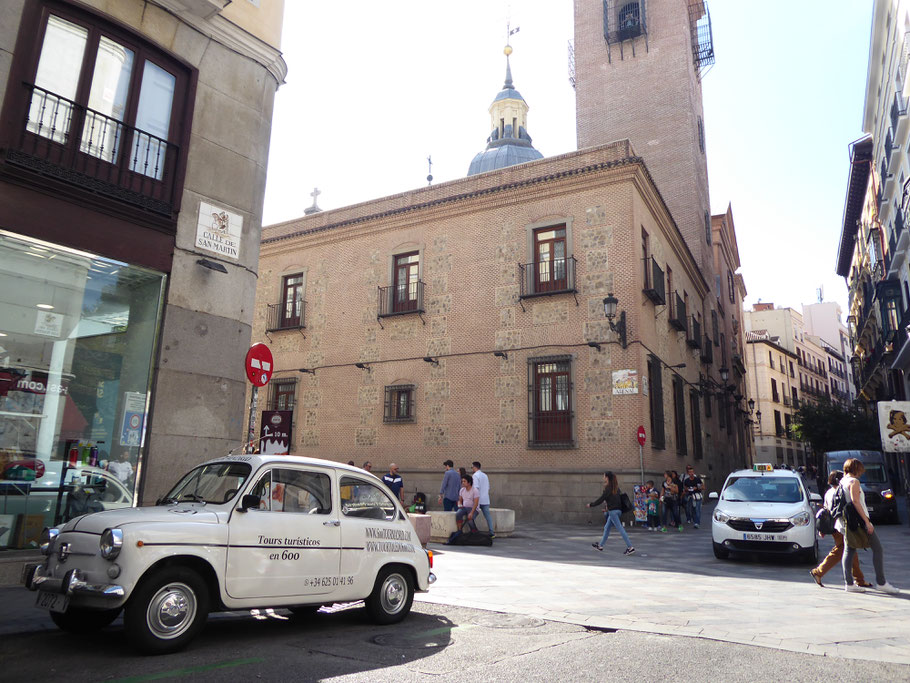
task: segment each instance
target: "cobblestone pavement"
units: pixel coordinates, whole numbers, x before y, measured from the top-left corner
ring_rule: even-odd
[[[863,594],[845,593],[839,564],[824,577],[825,588],[818,588],[807,572],[811,567],[783,559],[737,558],[725,561],[714,558],[711,545],[710,510],[704,510],[701,530],[687,526],[683,532],[649,532],[638,528],[629,532],[637,552],[623,557],[624,544],[614,529],[602,553],[590,546],[601,537],[601,525],[592,519],[591,525],[520,524],[512,538],[496,538],[493,547],[452,547],[431,543],[437,582],[417,600],[525,615],[595,627],[684,635],[814,654],[910,664],[910,531],[907,526],[876,526],[885,550],[885,571],[889,582],[904,590],[899,596],[870,591]],[[859,551],[867,580],[875,581],[870,552]],[[821,557],[833,546],[829,538],[820,541]]]

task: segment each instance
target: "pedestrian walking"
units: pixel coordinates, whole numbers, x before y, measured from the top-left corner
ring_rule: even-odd
[[[672,519],[674,527],[678,527],[679,531],[682,531],[679,515],[679,486],[674,482],[672,473],[669,469],[664,472],[664,482],[662,483],[661,500],[661,532],[667,532],[667,527],[668,517]]]
[[[810,574],[818,585],[823,588],[822,577],[834,566],[840,563],[844,552],[844,535],[835,528],[832,535],[835,544],[833,548],[818,566],[810,570]],[[829,487],[825,493],[823,506],[830,512],[832,511],[834,495],[844,475],[841,470],[833,470],[828,478]],[[862,587],[871,587],[871,584],[866,581],[860,567],[858,554],[854,554],[852,564],[852,571],[853,583]]]
[[[372,472],[372,463],[369,461],[367,461],[363,463],[362,469],[368,472]]]
[[[459,492],[458,505],[458,509],[456,512],[456,522],[458,530],[461,531],[465,523],[471,531],[478,531],[475,521],[476,513],[479,503],[479,492],[474,483],[473,475],[465,474],[461,479],[462,486]]]
[[[623,554],[630,555],[635,552],[627,533],[623,527],[620,520],[622,512],[621,492],[616,478],[612,471],[604,472],[603,479],[604,488],[601,496],[596,500],[586,505],[590,508],[602,504],[606,504],[605,522],[603,535],[600,541],[592,544],[595,549],[602,551],[610,533],[611,527],[616,527],[625,542],[627,547]]]
[[[859,479],[865,470],[863,463],[859,459],[849,458],[844,465],[845,474],[839,486],[846,492],[848,504],[845,513],[836,520],[835,527],[845,536],[845,549],[842,559],[842,566],[845,582],[845,590],[849,592],[865,592],[865,588],[850,581],[852,564],[858,548],[871,548],[873,553],[873,563],[876,579],[875,589],[882,592],[894,594],[901,591],[886,581],[883,564],[883,549],[870,519]],[[851,502],[854,514],[851,510]]]
[[[438,502],[442,504],[444,511],[454,511],[458,506],[458,499],[461,482],[458,474],[454,469],[453,461],[449,459],[443,463],[445,469],[439,493]]]
[[[690,465],[686,467],[686,474],[682,481],[682,490],[685,497],[685,511],[687,524],[694,524],[694,528],[698,529],[700,525],[703,494],[704,487],[702,479],[694,473],[694,467]]]
[[[479,507],[486,521],[490,535],[495,538],[495,532],[492,517],[490,511],[490,485],[488,477],[481,469],[481,463],[475,460],[472,464],[474,486],[478,489],[479,499]]]
[[[403,481],[400,475],[398,466],[394,463],[390,463],[389,468],[389,472],[382,477],[382,480],[395,496],[404,504],[403,495]]]

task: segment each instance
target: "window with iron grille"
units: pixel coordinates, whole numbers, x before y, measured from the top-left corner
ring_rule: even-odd
[[[648,373],[650,388],[650,429],[652,436],[652,448],[665,449],[665,425],[662,380],[662,367],[660,359],[654,355],[650,355],[648,361]]]
[[[572,377],[571,356],[553,356],[541,358],[533,358],[528,360],[529,384],[529,446],[546,447],[574,447],[572,399]]]
[[[397,423],[414,422],[416,413],[415,408],[415,385],[409,384],[407,385],[390,385],[385,387],[384,417],[383,421],[387,423]]]
[[[686,455],[687,451],[687,447],[685,407],[685,396],[683,383],[681,377],[673,376],[673,395],[677,454],[682,455]]]
[[[268,410],[294,410],[296,403],[296,395],[298,380],[297,378],[291,378],[275,379],[273,378],[270,383],[270,395],[267,407]]]
[[[712,309],[711,314],[712,320],[713,342],[714,346],[719,346],[719,327],[717,311]]]
[[[710,245],[712,242],[712,238],[711,219],[709,211],[705,211],[704,214],[706,243]]]
[[[700,404],[698,392],[694,389],[690,389],[690,402],[692,422],[693,438],[693,456],[697,459],[702,459],[702,448],[701,417],[700,416]]]

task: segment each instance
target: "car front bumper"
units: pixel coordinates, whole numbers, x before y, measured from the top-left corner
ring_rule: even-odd
[[[745,531],[736,530],[726,523],[722,523],[712,519],[712,538],[714,543],[730,551],[765,553],[787,555],[801,552],[812,548],[817,540],[813,523],[803,527],[793,526],[781,532]]]
[[[60,578],[55,578],[47,574],[44,565],[38,565],[28,572],[25,579],[25,584],[28,589],[34,591],[38,590],[46,592],[61,593],[73,596],[83,596],[106,599],[113,601],[122,600],[125,595],[125,587],[115,584],[90,582],[86,580],[84,572],[79,569],[72,569],[68,571]]]

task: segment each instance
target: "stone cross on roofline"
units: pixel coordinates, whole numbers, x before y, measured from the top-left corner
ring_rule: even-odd
[[[309,207],[304,210],[304,215],[310,215],[322,211],[317,204],[317,198],[321,193],[315,186],[314,189],[310,196],[313,197],[313,204]]]

